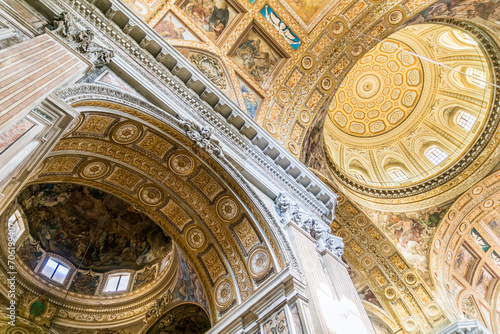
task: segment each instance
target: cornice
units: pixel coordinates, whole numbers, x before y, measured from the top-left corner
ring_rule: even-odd
[[[44,4],[54,12],[71,11],[79,24],[94,31],[97,41],[115,52],[112,63],[141,76],[139,80],[146,83],[150,92],[157,95],[174,115],[178,111],[189,114],[189,118],[198,121],[200,125],[215,128],[214,135],[226,151],[231,150],[231,155],[247,166],[250,158],[255,171],[249,171],[254,178],[264,170],[264,174],[272,177],[258,181],[257,188],[268,187],[265,192],[274,199],[282,187],[288,188],[294,196],[316,213],[327,223],[331,220],[337,196],[312,173],[244,112],[190,62],[155,32],[144,22],[135,17],[132,11],[118,0],[111,0],[111,8],[107,8],[104,15],[93,4],[84,1],[72,0],[55,3],[50,0],[45,0]],[[130,35],[133,31],[136,37],[138,29],[144,33],[144,38],[134,40]],[[259,173],[254,172],[260,169]]]

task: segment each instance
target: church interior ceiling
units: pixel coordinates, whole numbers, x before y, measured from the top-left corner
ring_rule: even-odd
[[[500,225],[498,172],[488,175],[498,162],[498,121],[494,112],[499,104],[498,91],[483,82],[498,82],[498,59],[493,57],[500,30],[500,2],[492,0],[438,1],[410,0],[399,3],[371,0],[344,1],[262,0],[199,1],[123,0],[132,10],[172,45],[294,155],[313,168],[340,195],[336,218],[331,225],[333,233],[345,239],[345,260],[351,268],[351,276],[377,333],[425,333],[445,322],[450,311],[481,322],[500,334]],[[191,145],[158,123],[122,106],[92,101],[74,104],[83,114],[58,144],[14,205],[25,214],[29,229],[20,252],[27,271],[36,271],[40,258],[52,253],[70,260],[74,267],[81,259],[84,266],[70,290],[70,302],[75,303],[79,295],[94,296],[105,273],[123,265],[136,274],[138,287],[129,291],[137,301],[133,316],[143,315],[149,310],[136,305],[155,298],[144,296],[144,287],[168,281],[179,304],[169,315],[154,317],[147,326],[172,330],[178,326],[194,331],[204,327],[250,297],[258,286],[285,267],[284,259],[266,224],[259,223],[258,213],[240,204],[244,194],[235,194],[229,189],[238,189],[213,162],[209,165],[186,150]],[[423,182],[439,180],[478,144],[487,130],[491,134],[468,166],[443,182],[405,197],[402,190]],[[78,241],[88,237],[100,216],[113,222],[111,231],[93,237],[91,254],[82,259]],[[136,90],[106,67],[91,82],[116,87],[139,96]],[[139,232],[135,240],[123,241],[130,223],[163,231],[153,234]],[[437,143],[447,156],[435,165],[423,153]],[[467,132],[453,122],[462,110],[475,118]],[[47,316],[54,311],[46,301],[33,295],[24,302],[29,306],[38,301]],[[160,270],[166,258],[176,257],[179,266]],[[200,319],[195,325],[178,314],[191,313]],[[362,191],[371,187],[387,191],[381,195]],[[35,208],[28,203],[34,196],[43,203]],[[388,172],[392,168],[404,173],[402,179]],[[31,281],[41,292],[44,281]],[[82,315],[69,312],[65,315],[73,320]],[[82,220],[88,222],[91,230],[82,230]],[[29,322],[23,325],[29,333],[33,324]],[[467,68],[476,69],[475,74],[467,75]],[[484,34],[471,27],[472,23],[480,27]],[[60,298],[65,290],[54,289]],[[428,60],[447,65],[442,68]],[[42,216],[41,222],[29,217]],[[106,252],[114,242],[113,252]]]

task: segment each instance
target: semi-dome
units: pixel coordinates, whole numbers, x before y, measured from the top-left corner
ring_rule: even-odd
[[[18,252],[25,265],[48,283],[67,288],[74,293],[93,295],[98,293],[97,289],[105,290],[115,276],[122,281],[121,291],[132,291],[158,278],[166,265],[163,262],[172,250],[172,241],[155,222],[132,205],[113,195],[91,187],[67,183],[37,184],[29,186],[18,196],[16,212],[24,223],[18,227],[23,232],[18,241],[20,244]],[[67,285],[67,280],[75,274],[76,277],[71,285]],[[128,284],[123,284],[124,276]]]

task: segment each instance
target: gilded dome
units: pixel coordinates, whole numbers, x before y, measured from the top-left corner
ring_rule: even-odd
[[[325,141],[331,169],[341,182],[353,191],[354,196],[364,199],[369,206],[372,197],[398,198],[431,190],[429,183],[436,184],[433,180],[455,166],[477,142],[489,116],[492,97],[491,72],[487,56],[477,41],[466,32],[450,26],[435,24],[420,24],[403,28],[377,44],[358,61],[339,86],[329,107],[329,114],[325,124]]]
[[[340,130],[349,135],[367,137],[383,134],[391,130],[403,122],[413,110],[421,95],[423,86],[423,71],[421,60],[413,55],[414,51],[406,42],[397,39],[398,35],[379,44],[361,59],[349,73],[341,84],[330,107],[330,116],[333,122]]]

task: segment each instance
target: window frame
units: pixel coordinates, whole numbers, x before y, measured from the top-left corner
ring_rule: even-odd
[[[469,83],[479,87],[482,88],[486,88],[487,74],[484,72],[475,68],[471,67],[467,67],[465,72],[466,74],[466,79]]]
[[[399,167],[391,167],[386,170],[387,174],[392,180],[394,182],[401,183],[409,180],[409,178],[403,170]],[[399,173],[401,173],[401,175],[396,175]],[[402,175],[404,178],[399,177]]]
[[[434,166],[438,166],[439,165],[446,160],[449,156],[445,151],[436,145],[431,146],[425,150],[424,155]],[[433,153],[437,151],[438,153],[436,154]],[[434,157],[436,157],[439,159],[434,159]]]
[[[358,181],[365,183],[367,183],[367,182],[363,174],[359,172],[355,171],[350,171],[350,173],[353,177],[355,179]]]
[[[52,282],[54,282],[60,285],[65,285],[72,273],[72,269],[70,265],[66,262],[54,256],[50,255],[48,256],[47,256],[40,269],[39,272],[44,278],[48,279]],[[57,272],[60,266],[67,269],[67,273],[65,275],[63,280],[61,281],[54,279],[54,276]],[[44,273],[45,268],[46,268],[49,261],[53,261],[51,262],[57,263],[57,265],[50,276]]]
[[[26,227],[22,211],[18,208],[16,208],[13,212],[7,219],[7,235],[10,243],[10,238],[14,239],[13,240],[14,245],[16,245],[25,231],[26,231]],[[12,217],[14,217],[14,220],[12,224],[17,224],[18,228],[19,228],[13,237],[10,232],[10,228],[11,220]]]
[[[468,132],[470,132],[473,128],[477,121],[477,117],[462,109],[460,109],[455,115],[454,119],[454,123],[462,129]]]
[[[130,290],[132,285],[133,279],[133,275],[134,271],[128,271],[118,270],[120,271],[115,271],[107,273],[105,279],[103,279],[103,285],[102,283],[101,293],[106,294],[117,294],[128,293]],[[119,276],[119,279],[116,285],[116,290],[107,291],[108,284],[110,284],[110,280],[111,278]],[[119,285],[122,277],[125,277],[123,276],[128,276],[128,280],[126,288],[123,290],[118,290]]]

